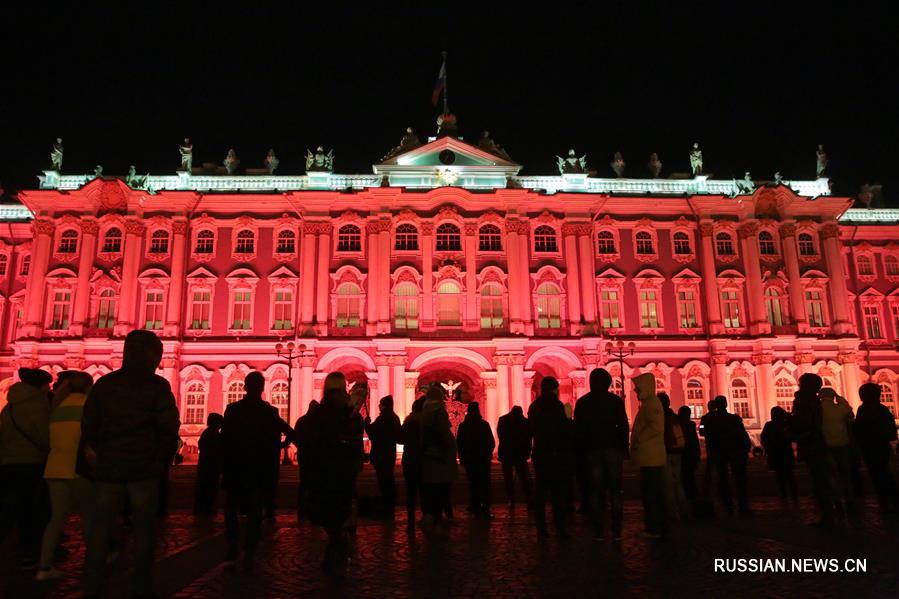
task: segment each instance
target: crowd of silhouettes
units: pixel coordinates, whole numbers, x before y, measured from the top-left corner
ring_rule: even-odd
[[[327,537],[322,566],[328,572],[346,573],[358,515],[395,520],[397,452],[401,444],[407,530],[412,535],[419,526],[429,539],[445,539],[452,516],[452,487],[461,464],[467,477],[468,511],[478,520],[492,519],[491,472],[495,448],[511,515],[521,501],[532,514],[538,539],[551,535],[546,513],[549,502],[555,536],[571,536],[577,494],[581,512],[590,516],[594,539],[623,539],[623,465],[628,458],[639,472],[645,537],[668,537],[674,521],[715,517],[714,494],[726,514],[751,517],[746,469],[753,446],[741,417],[729,411],[725,396],[712,399],[697,428],[689,405],[674,412],[667,393],[657,392],[655,377],[647,372],[631,379],[639,407],[631,424],[622,398],[611,391],[612,377],[600,367],[589,374],[589,391],[571,406],[560,401],[558,379],[542,377],[539,394],[526,411],[516,405],[496,423],[498,442],[477,401],[468,402],[467,413],[454,434],[444,388],[435,384],[415,400],[402,423],[389,396],[379,398],[377,418],[368,415],[369,391],[365,381],[350,386],[340,371],[326,375],[322,396],[291,427],[264,398],[265,378],[257,371],[245,376],[245,396],[227,406],[224,415],[211,413],[199,439],[193,512],[199,518],[215,514],[222,489],[227,547],[225,559],[253,567],[264,518],[274,516],[282,449],[295,444],[298,470],[297,516],[323,528]],[[156,519],[167,511],[168,470],[179,447],[179,413],[168,382],[155,374],[162,357],[162,342],[150,331],[132,331],[125,341],[121,368],[95,381],[85,372],[63,370],[55,380],[46,370],[21,368],[0,416],[0,543],[16,531],[15,555],[22,569],[37,568],[37,581],[62,577],[55,564],[66,556],[58,544],[70,512],[77,507],[87,548],[82,583],[86,597],[101,594],[108,564],[117,559],[117,518],[128,522],[134,548],[133,597],[152,597]],[[761,445],[783,501],[794,510],[799,494],[794,470],[797,459],[806,464],[818,513],[816,526],[828,526],[862,511],[861,463],[866,467],[882,512],[899,512],[899,495],[889,464],[897,434],[894,417],[880,401],[880,385],[862,384],[858,412],[815,374],[803,374],[790,412],[775,406],[760,435]],[[357,479],[365,461],[364,438],[367,434],[378,491],[377,503],[367,505],[357,494]],[[707,462],[702,469],[702,437]],[[247,520],[241,536],[240,516]]]

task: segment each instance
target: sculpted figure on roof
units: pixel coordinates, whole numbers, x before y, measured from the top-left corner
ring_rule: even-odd
[[[63,159],[63,147],[62,138],[57,138],[55,143],[53,145],[50,153],[51,165],[52,170],[59,172],[61,171]]]
[[[181,165],[180,170],[184,171],[191,172],[192,168],[192,153],[193,147],[189,138],[184,138],[183,144],[179,146],[179,151],[181,159]]]
[[[578,157],[574,149],[569,149],[567,157],[563,158],[559,156],[556,156],[560,174],[579,173],[586,173],[587,171],[586,154]]]
[[[478,142],[478,148],[507,160],[511,161],[511,159],[507,152],[490,137],[489,131],[484,131]]]
[[[326,154],[322,146],[318,146],[314,154],[311,151],[307,150],[306,159],[306,171],[320,171],[329,172],[333,171],[333,149]]]
[[[412,150],[421,146],[422,145],[418,137],[414,132],[413,127],[407,127],[405,134],[403,136],[399,145],[391,149],[381,160],[386,160],[405,152]]]
[[[698,143],[699,142],[693,143],[693,148],[690,152],[689,157],[691,169],[693,176],[703,175],[703,155]]]
[[[233,175],[238,167],[240,162],[236,155],[236,151],[232,148],[230,148],[223,162],[224,167],[225,166],[228,175]]]

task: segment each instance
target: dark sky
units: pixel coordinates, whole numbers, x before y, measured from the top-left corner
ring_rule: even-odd
[[[524,3],[470,12],[455,2],[452,9],[409,8],[397,3],[368,3],[369,8],[317,14],[306,1],[295,6],[233,9],[222,4],[148,3],[146,8],[92,8],[84,2],[53,10],[34,1],[0,9],[3,35],[0,80],[0,177],[8,191],[35,186],[56,135],[65,140],[64,172],[90,172],[100,163],[108,174],[124,173],[134,163],[140,172],[173,173],[179,162],[177,144],[186,135],[194,141],[196,162],[221,162],[229,147],[235,147],[244,167],[260,166],[267,149],[274,146],[281,159],[281,173],[302,173],[304,150],[320,143],[335,149],[337,172],[362,173],[400,139],[403,129],[410,124],[423,136],[433,133],[435,115],[429,100],[445,39],[448,51],[450,106],[458,117],[462,134],[473,141],[486,128],[524,168],[522,174],[554,174],[554,156],[574,146],[605,176],[613,152],[622,150],[631,176],[644,176],[649,152],[658,152],[667,172],[687,170],[687,151],[694,140],[702,143],[707,170],[720,178],[739,177],[748,169],[756,179],[770,178],[777,169],[788,178],[813,179],[816,143],[826,144],[835,193],[854,195],[863,182],[882,183],[889,203],[899,206],[899,82],[896,19],[854,4],[842,15],[822,2],[791,14],[780,8],[741,8],[736,15],[690,7],[625,9],[620,2],[591,9],[572,3],[543,3],[533,11]]]

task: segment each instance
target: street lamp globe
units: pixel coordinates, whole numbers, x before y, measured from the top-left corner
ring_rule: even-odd
[[[275,346],[276,353],[281,354],[283,350],[284,347],[282,343],[278,342]]]

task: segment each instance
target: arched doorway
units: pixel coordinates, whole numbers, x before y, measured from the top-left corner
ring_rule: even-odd
[[[447,400],[447,410],[455,433],[458,424],[464,417],[470,403],[474,401],[478,402],[481,415],[489,421],[497,416],[496,407],[488,405],[484,384],[480,372],[492,370],[492,365],[485,357],[470,350],[455,348],[431,350],[415,358],[410,365],[410,370],[419,371],[417,396],[435,384],[452,385],[455,389],[454,396]]]

